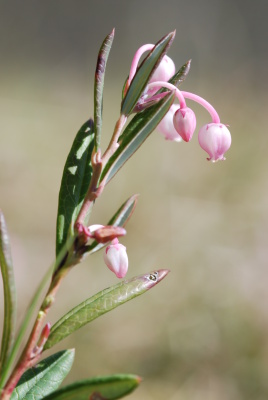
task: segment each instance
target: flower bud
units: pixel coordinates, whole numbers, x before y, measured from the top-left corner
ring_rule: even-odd
[[[201,128],[199,132],[198,137],[199,143],[202,149],[203,149],[208,153],[209,157],[207,159],[213,162],[220,160],[225,160],[224,153],[230,148],[231,144],[231,135],[227,127],[220,123],[209,123]]]
[[[186,107],[185,108],[179,109],[175,112],[173,119],[174,126],[179,135],[181,136],[184,141],[189,142],[191,139],[195,130],[196,126],[196,118],[194,113],[190,108]]]
[[[165,138],[167,140],[175,141],[179,142],[183,139],[181,137],[176,130],[174,126],[173,121],[174,113],[178,110],[180,106],[177,104],[172,104],[169,110],[161,121],[158,125],[157,128],[159,131]]]
[[[128,268],[128,257],[126,251],[126,247],[119,243],[118,239],[117,238],[113,240],[112,240],[111,244],[106,247],[104,255],[104,259],[105,263],[110,270],[115,273],[115,274],[118,278],[122,278],[126,275]]]

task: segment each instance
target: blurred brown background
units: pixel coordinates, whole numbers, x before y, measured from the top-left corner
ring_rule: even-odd
[[[107,144],[119,111],[121,89],[135,51],[141,44],[154,42],[175,28],[178,34],[169,53],[178,67],[192,57],[192,69],[182,88],[203,96],[216,107],[224,123],[230,124],[233,143],[225,162],[213,164],[207,162],[205,153],[199,148],[196,134],[190,144],[167,143],[156,131],[110,184],[96,206],[91,223],[105,223],[127,197],[140,192],[138,207],[128,226],[128,236],[121,241],[127,246],[130,263],[128,277],[158,268],[171,268],[171,274],[155,289],[94,322],[62,342],[57,349],[76,347],[76,360],[68,381],[85,378],[91,375],[130,372],[143,376],[145,382],[129,398],[149,400],[192,400],[196,399],[261,400],[268,397],[267,226],[268,222],[267,151],[267,22],[268,4],[266,0],[196,0],[136,1],[112,0],[87,1],[63,0],[29,1],[0,0],[0,205],[5,215],[11,237],[18,293],[19,317],[26,308],[34,289],[53,259],[58,191],[64,162],[75,134],[83,122],[93,114],[93,80],[98,47],[114,26],[116,33],[106,75],[102,148]],[[116,279],[104,265],[101,253],[97,253],[71,272],[61,289],[50,318],[53,323],[65,312],[97,291],[116,283]],[[197,115],[198,127],[209,121],[209,115],[197,105],[192,105]]]

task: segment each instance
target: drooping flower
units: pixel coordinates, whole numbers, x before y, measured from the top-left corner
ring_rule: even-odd
[[[231,144],[231,135],[227,127],[220,123],[209,123],[202,127],[199,132],[198,137],[199,143],[202,149],[206,151],[210,157],[207,159],[213,162],[220,160],[225,160],[224,153],[230,148]]]
[[[161,81],[165,81],[165,82],[169,81],[175,73],[175,65],[173,61],[169,56],[165,55],[151,77],[150,82]]]
[[[157,128],[159,131],[165,138],[167,140],[179,142],[182,141],[182,137],[181,137],[176,129],[175,129],[173,121],[174,113],[178,110],[180,106],[177,104],[172,104],[169,110],[165,116],[158,125]]]
[[[165,55],[154,72],[144,91],[137,108],[142,110],[147,103],[148,105],[158,101],[166,94],[162,93],[156,93],[159,89],[164,88],[174,91],[180,105],[173,104],[162,120],[158,125],[158,129],[167,140],[178,141],[182,139],[187,142],[191,140],[196,126],[196,118],[194,113],[191,109],[187,107],[185,99],[189,99],[198,103],[206,109],[211,114],[212,122],[200,129],[198,137],[200,146],[209,154],[209,160],[213,161],[224,160],[224,154],[229,148],[231,144],[231,135],[225,124],[221,124],[219,115],[211,104],[201,97],[195,94],[179,90],[176,86],[168,82],[175,73],[175,65],[171,58]],[[130,84],[136,72],[139,60],[141,56],[144,52],[152,49],[155,46],[151,44],[145,44],[136,52],[131,65],[127,88]]]
[[[104,261],[107,266],[118,278],[122,278],[126,275],[128,268],[128,258],[125,246],[119,243],[118,239],[117,238],[112,240],[111,244],[106,247],[104,254]]]

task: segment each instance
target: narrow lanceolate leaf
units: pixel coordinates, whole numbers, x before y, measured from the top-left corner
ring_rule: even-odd
[[[90,119],[81,127],[76,136],[70,151],[64,168],[59,195],[59,199],[57,221],[56,244],[56,254],[58,254],[66,241],[69,233],[73,234],[73,226],[81,207],[89,186],[92,174],[91,156],[94,146],[94,141],[93,120]]]
[[[113,41],[114,37],[114,28],[113,31],[107,36],[103,42],[99,52],[98,57],[95,75],[94,94],[94,121],[95,143],[95,150],[99,150],[98,149],[100,145],[100,141],[102,124],[103,95],[105,71],[108,58]]]
[[[134,211],[134,210],[136,206],[138,196],[137,194],[132,196],[126,201],[123,204],[109,221],[106,225],[113,226],[117,226],[124,227]],[[91,245],[86,248],[86,252],[89,254],[93,253],[99,250],[104,247],[108,243],[98,243],[97,241],[93,241]]]
[[[4,301],[4,311],[3,324],[2,341],[0,359],[0,373],[5,367],[5,365],[10,353],[14,338],[15,327],[16,313],[16,295],[14,275],[11,253],[8,233],[3,213],[2,213],[0,209],[0,264],[3,281]]]
[[[11,400],[37,400],[42,399],[47,395],[56,390],[68,374],[73,363],[74,357],[74,350],[72,349],[58,352],[47,358],[42,361],[34,367],[27,370],[22,376],[11,396]]]
[[[191,60],[188,60],[168,82],[174,85],[179,86],[186,78],[190,70],[191,62]]]
[[[138,69],[132,81],[124,98],[122,102],[121,113],[127,116],[131,113],[139,99],[145,88],[148,82],[154,71],[166,53],[173,41],[175,36],[175,32],[171,32],[160,40],[151,51],[141,64]]]
[[[65,338],[86,324],[126,302],[142,294],[153,287],[165,277],[169,271],[167,270],[159,270],[154,272],[127,280],[100,292],[85,301],[73,309],[65,315],[51,328],[51,332],[44,349],[46,349],[51,347]]]
[[[175,93],[171,92],[156,104],[145,110],[135,115],[134,117],[127,126],[119,139],[119,143],[120,145],[106,165],[101,175],[100,182],[105,178],[106,185],[123,165],[135,152],[155,129],[167,112],[174,101],[175,97]]]
[[[130,393],[139,385],[141,378],[135,375],[125,374],[119,374],[117,375],[107,376],[92,378],[87,380],[79,381],[58,390],[43,399],[44,400],[115,400],[123,397]]]

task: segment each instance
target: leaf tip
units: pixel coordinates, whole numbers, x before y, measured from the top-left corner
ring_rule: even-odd
[[[138,199],[140,195],[139,193],[137,194],[132,195],[130,199],[132,199],[135,205],[136,206]]]
[[[159,270],[158,271],[158,282],[159,282],[167,276],[170,271],[169,269],[161,269]]]
[[[0,228],[1,230],[1,226],[5,226],[6,222],[5,224],[5,218],[3,213],[1,209],[0,210]]]
[[[185,72],[187,75],[189,71],[191,66],[192,59],[190,59],[186,62],[185,66],[186,65]]]

